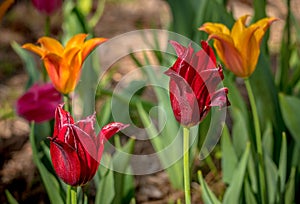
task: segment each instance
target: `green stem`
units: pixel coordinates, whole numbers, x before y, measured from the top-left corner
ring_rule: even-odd
[[[184,153],[183,158],[184,178],[184,186],[185,200],[185,204],[191,204],[190,186],[190,182],[189,167],[189,128],[185,127],[183,127],[183,155]]]
[[[77,204],[77,187],[72,186],[71,189],[71,204]]]
[[[50,35],[50,31],[51,25],[50,16],[46,16],[45,27],[45,36],[49,36]]]
[[[67,191],[66,204],[77,204],[77,187],[72,186],[68,185]]]
[[[70,112],[71,114],[71,100],[69,96],[70,95],[65,95],[63,96],[64,104],[64,110]]]
[[[256,105],[254,96],[249,79],[244,79],[245,85],[247,90],[250,103],[251,107],[254,125],[255,133],[255,138],[256,148],[258,159],[258,172],[260,193],[262,204],[268,203],[267,202],[266,183],[264,172],[264,161],[263,156],[262,143],[259,119]]]

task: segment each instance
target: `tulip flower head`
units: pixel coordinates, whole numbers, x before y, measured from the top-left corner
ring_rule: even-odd
[[[223,107],[229,105],[227,97],[228,88],[222,88],[218,90],[217,89],[218,84],[223,80],[223,75],[222,68],[216,64],[216,58],[211,47],[204,40],[201,43],[203,49],[197,52],[190,46],[186,48],[180,44],[172,40],[171,42],[177,54],[178,58],[172,67],[164,73],[170,77],[169,88],[171,105],[175,117],[178,122],[187,127],[193,126],[203,120],[213,106]]]
[[[59,105],[56,110],[55,117],[55,123],[53,136],[50,140],[50,154],[54,169],[59,177],[66,183],[72,186],[84,185],[93,178],[98,168],[101,159],[105,141],[118,132],[128,126],[121,123],[115,122],[109,124],[103,127],[98,136],[96,136],[94,128],[95,120],[95,114],[88,117],[75,123],[69,112],[63,110],[63,105]]]
[[[88,34],[77,34],[69,40],[65,47],[62,46],[61,43],[54,39],[49,37],[43,37],[39,38],[38,43],[41,45],[39,46],[29,43],[22,46],[22,47],[35,53],[39,55],[44,62],[45,67],[50,78],[54,86],[57,90],[63,94],[67,94],[74,90],[77,84],[80,77],[81,69],[84,61],[89,54],[95,47],[99,45],[107,39],[103,38],[94,38],[84,41]]]
[[[38,123],[46,121],[54,118],[55,110],[58,105],[62,102],[62,95],[55,89],[51,83],[47,83],[45,84],[35,84],[25,93],[17,100],[16,107],[16,111],[18,115],[23,117],[29,121],[34,121]]]
[[[229,70],[233,72],[236,76],[244,78],[248,78],[255,70],[260,52],[260,45],[263,37],[265,33],[269,27],[273,22],[277,20],[276,18],[264,18],[251,25],[247,27],[245,25],[248,15],[244,15],[237,20],[230,31],[225,25],[218,23],[212,23],[210,22],[206,23],[199,28],[199,30],[204,31],[209,34],[209,39],[214,39],[214,46],[221,60]]]
[[[32,3],[33,5],[39,12],[44,13],[49,16],[50,15],[52,14],[61,7],[62,3],[62,0],[32,0]]]

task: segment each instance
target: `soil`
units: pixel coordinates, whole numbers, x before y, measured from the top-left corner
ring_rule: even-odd
[[[14,105],[16,100],[23,92],[28,79],[22,63],[20,59],[10,46],[12,41],[22,44],[29,42],[34,42],[43,35],[44,17],[31,7],[30,1],[18,0],[10,9],[0,24],[0,100],[0,153],[1,157],[0,164],[0,203],[7,202],[4,190],[9,190],[20,203],[49,203],[48,199],[38,173],[32,159],[32,152],[28,137],[29,133],[29,125],[25,120],[17,116],[14,111]],[[172,16],[165,1],[159,0],[128,0],[116,1],[111,0],[106,3],[103,15],[95,29],[95,35],[110,38],[129,31],[145,28],[167,28]],[[137,203],[146,204],[164,204],[171,200],[175,201],[183,198],[183,192],[172,189],[167,176],[166,172],[162,171],[152,175],[140,176],[135,176],[136,194]],[[203,166],[206,180],[212,188],[218,195],[222,194],[225,187],[221,180],[221,170],[215,175],[208,171],[205,166],[198,164],[198,166]],[[246,0],[240,1],[234,0],[228,0],[228,8],[232,10],[235,16],[239,16],[245,13],[253,13],[251,8],[252,0]],[[279,18],[284,19],[286,12],[286,8],[280,0],[270,1],[268,8],[268,14]],[[282,20],[272,27],[271,34],[272,50],[278,50],[284,21]],[[53,17],[51,28],[52,36],[57,37],[62,32],[61,27],[61,12],[57,12]],[[200,188],[198,183],[192,183],[193,203],[202,203]],[[131,62],[125,62],[126,66],[120,68],[115,75],[119,76],[131,69],[130,66]],[[295,14],[299,14],[300,6],[293,1]],[[142,151],[153,151],[150,144]],[[216,159],[216,164],[218,167],[220,161]]]

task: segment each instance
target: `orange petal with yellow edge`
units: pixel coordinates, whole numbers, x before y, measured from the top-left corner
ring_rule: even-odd
[[[41,46],[43,50],[44,48],[47,52],[52,53],[53,53],[60,56],[62,55],[64,51],[64,47],[62,46],[60,42],[52,38],[48,37],[42,37],[38,39],[38,42]]]
[[[219,43],[216,49],[217,52],[221,59],[222,57],[224,61],[224,62],[228,69],[232,71],[235,75],[242,77],[244,77],[243,62],[241,54],[239,52],[234,45],[234,43],[230,36],[219,33],[217,33],[209,36],[210,40],[212,38],[218,41]]]
[[[215,33],[221,33],[225,34],[230,35],[230,31],[225,25],[218,23],[211,23],[209,22],[204,24],[197,30],[203,31],[209,34],[209,35]]]
[[[265,33],[272,23],[278,20],[279,20],[279,19],[272,17],[268,18],[266,18],[262,19],[255,23],[250,26],[251,27],[258,27],[257,32],[256,30],[255,36],[257,40],[259,43],[260,44],[262,39],[265,34]]]
[[[66,45],[66,47],[64,48],[69,49],[74,47],[78,47],[81,48],[83,46],[85,38],[86,38],[88,34],[78,34],[76,35],[70,39]]]
[[[94,48],[107,40],[106,38],[93,38],[88,40],[84,43],[81,54],[82,60],[83,62],[85,59]]]
[[[31,43],[27,43],[25,44],[21,47],[37,54],[38,55],[43,58],[46,53],[44,49],[43,49],[39,46],[37,46]]]

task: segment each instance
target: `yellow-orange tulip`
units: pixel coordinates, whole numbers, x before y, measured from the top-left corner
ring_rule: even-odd
[[[227,68],[231,71],[237,76],[245,78],[249,77],[255,70],[260,52],[260,47],[261,41],[265,33],[271,24],[277,19],[272,17],[270,18],[264,18],[251,25],[247,27],[245,25],[248,15],[244,15],[237,20],[230,31],[225,25],[218,23],[212,23],[210,22],[206,23],[199,28],[199,30],[204,31],[209,34],[209,39],[214,39],[214,46],[218,55]]]
[[[62,46],[61,43],[54,39],[49,37],[42,37],[38,39],[39,46],[29,43],[22,46],[22,47],[35,53],[41,56],[48,74],[55,88],[60,92],[64,94],[67,94],[74,90],[80,77],[81,70],[83,62],[92,50],[106,40],[105,38],[93,38],[85,41],[87,34],[77,34],[68,41],[65,47]]]

